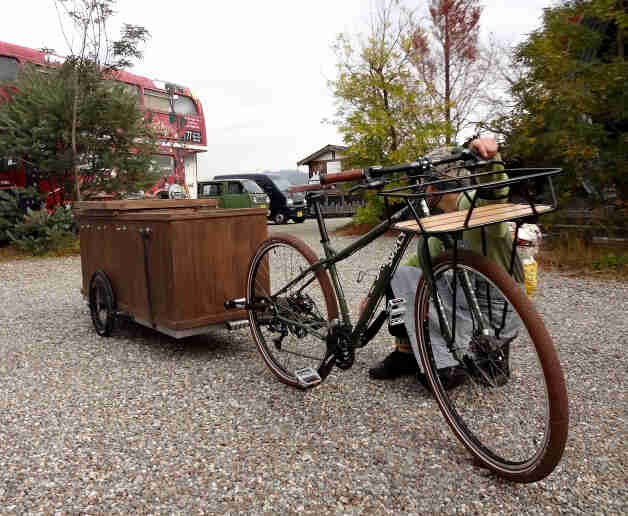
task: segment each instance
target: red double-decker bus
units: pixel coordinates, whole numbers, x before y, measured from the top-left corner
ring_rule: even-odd
[[[154,165],[160,173],[161,179],[145,193],[145,197],[167,198],[177,191],[190,198],[195,198],[198,166],[197,154],[208,150],[204,117],[200,100],[194,96],[188,88],[172,83],[154,80],[124,71],[116,73],[116,81],[121,83],[131,92],[137,96],[137,101],[150,119],[159,137],[159,149],[153,160]],[[64,59],[47,53],[0,41],[0,81],[15,81],[19,70],[28,63],[35,66],[48,67],[61,63]],[[34,184],[33,174],[21,161],[18,156],[0,156],[0,189],[30,186]],[[45,180],[38,180],[37,184],[41,192],[48,195],[48,204],[59,202],[61,198],[59,189]],[[0,88],[0,95],[6,99],[6,95]],[[177,189],[171,185],[181,185]]]

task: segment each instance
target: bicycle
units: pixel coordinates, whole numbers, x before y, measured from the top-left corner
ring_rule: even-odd
[[[246,298],[228,302],[229,306],[247,309],[252,336],[268,368],[284,384],[304,389],[321,383],[335,366],[343,370],[352,367],[356,349],[364,346],[376,335],[386,320],[395,323],[403,309],[404,299],[392,299],[376,317],[379,302],[390,290],[390,282],[414,235],[425,236],[421,251],[424,271],[417,288],[414,320],[417,339],[411,344],[444,417],[459,440],[483,466],[508,479],[520,482],[534,482],[552,473],[562,455],[566,441],[568,413],[565,384],[558,357],[544,323],[521,288],[503,269],[480,254],[459,248],[464,232],[504,221],[515,220],[516,229],[511,258],[511,273],[515,258],[516,235],[521,224],[557,208],[552,178],[561,169],[525,169],[505,171],[516,177],[482,183],[491,172],[474,173],[462,179],[436,178],[431,174],[432,166],[462,161],[465,169],[487,164],[467,150],[438,161],[423,159],[408,164],[354,170],[320,176],[323,185],[348,181],[360,181],[356,188],[372,189],[385,199],[387,219],[340,251],[333,250],[316,195],[312,200],[325,257],[320,259],[302,240],[287,234],[275,234],[258,246],[249,266]],[[390,254],[380,267],[357,323],[352,325],[336,265],[392,229],[401,231]],[[465,380],[461,386],[446,391],[438,373],[435,354],[437,341],[443,342]],[[466,194],[471,204],[469,210],[430,216],[429,201],[449,193]],[[525,202],[476,206],[477,199],[496,199],[503,190],[524,192]],[[552,197],[551,205],[535,203],[533,188],[541,181],[548,182]],[[428,252],[427,236],[441,239],[447,251],[433,261]],[[403,174],[407,185],[386,189],[394,175]],[[467,316],[467,331],[456,331],[464,312]],[[400,199],[404,206],[392,213],[390,199]]]

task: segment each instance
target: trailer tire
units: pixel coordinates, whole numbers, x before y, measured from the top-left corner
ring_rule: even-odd
[[[92,276],[89,287],[89,305],[92,321],[97,334],[103,337],[109,337],[113,330],[116,320],[117,313],[115,296],[111,282],[104,271],[98,270]]]

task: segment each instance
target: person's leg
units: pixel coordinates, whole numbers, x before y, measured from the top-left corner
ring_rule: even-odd
[[[410,347],[409,342],[407,338],[398,338],[396,337],[394,341],[394,348],[392,352],[380,362],[369,370],[370,377],[374,379],[394,379],[402,376],[415,374],[420,370]]]
[[[401,376],[410,375],[418,373],[420,369],[412,351],[407,334],[403,336],[395,337],[393,349],[385,358],[369,370],[370,377],[374,379],[394,379]],[[428,247],[430,256],[435,257],[442,253],[444,249],[442,242],[437,238],[428,238]],[[421,237],[417,241],[417,254],[409,258],[408,265],[419,268],[421,249],[425,238]],[[416,288],[416,284],[412,286],[413,292]]]

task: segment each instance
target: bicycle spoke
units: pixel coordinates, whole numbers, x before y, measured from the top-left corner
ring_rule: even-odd
[[[306,368],[317,370],[327,354],[326,336],[329,319],[325,293],[317,276],[313,271],[307,271],[311,264],[297,245],[275,237],[254,261],[249,279],[248,296],[252,301],[265,300],[261,308],[250,311],[252,322],[252,332],[262,356],[271,369],[281,380],[291,384],[299,384],[294,372]]]
[[[479,287],[479,293],[473,296],[457,291],[455,340],[448,345],[442,335],[436,314],[430,308],[434,296],[429,287],[417,292],[417,320],[424,320],[428,313],[428,324],[421,325],[419,344],[420,358],[426,368],[435,363],[439,352],[458,359],[456,379],[465,378],[454,390],[446,391],[440,381],[433,385],[436,398],[448,421],[458,436],[480,460],[503,475],[530,481],[546,476],[556,464],[564,445],[566,422],[561,421],[558,430],[552,432],[550,418],[550,393],[538,346],[552,346],[549,339],[534,341],[529,329],[541,320],[531,312],[531,306],[520,289],[511,287],[512,281],[491,262],[473,253],[465,252],[465,259],[497,275],[508,287],[509,297],[485,274],[468,265],[462,259],[458,264],[468,277],[466,289]],[[446,255],[434,266],[435,282],[443,299],[443,317],[451,320],[453,311],[451,289],[447,289],[453,266],[451,255]],[[491,322],[487,331],[480,331],[486,324],[474,320],[478,317]],[[549,453],[551,439],[558,452]],[[427,377],[435,378],[438,373],[434,371]],[[472,302],[476,303],[474,309],[470,308]]]

